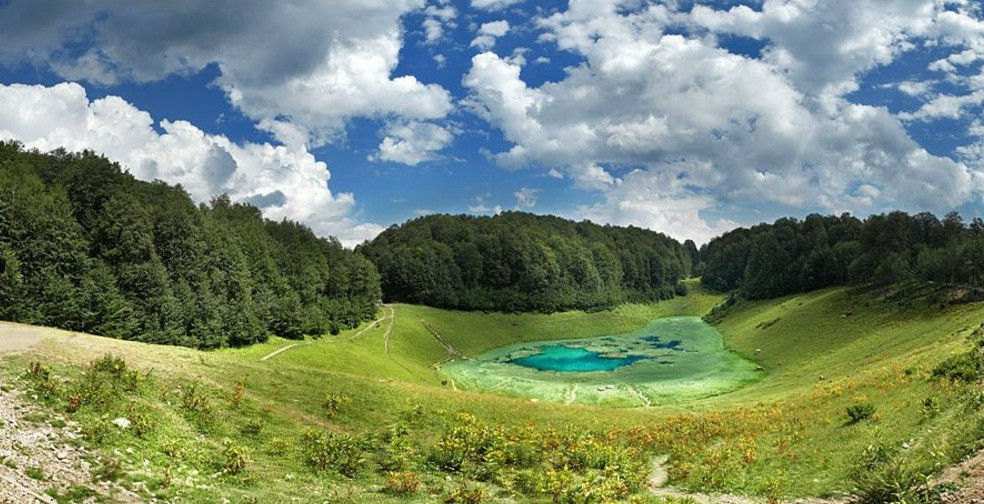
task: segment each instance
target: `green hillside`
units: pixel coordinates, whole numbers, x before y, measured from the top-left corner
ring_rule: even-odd
[[[878,475],[898,480],[936,472],[978,446],[984,435],[982,416],[969,398],[978,386],[931,379],[931,372],[942,360],[969,349],[968,336],[980,325],[983,303],[942,307],[918,297],[901,298],[837,288],[768,301],[741,301],[712,316],[728,347],[763,366],[768,375],[753,384],[724,395],[655,408],[609,408],[527,400],[457,389],[438,369],[450,356],[445,344],[468,356],[521,340],[568,339],[631,331],[662,315],[703,315],[725,299],[692,286],[692,295],[650,305],[625,305],[613,311],[515,315],[448,311],[412,305],[387,305],[376,325],[343,331],[338,336],[294,341],[276,338],[252,347],[205,352],[40,329],[46,339],[30,353],[4,357],[3,386],[29,390],[51,415],[41,421],[76,420],[85,436],[79,442],[100,454],[92,463],[144,494],[184,502],[333,502],[662,502],[645,488],[651,475],[666,470],[670,485],[679,489],[788,499],[811,496],[837,496]],[[851,423],[846,409],[871,404],[870,417]],[[127,417],[135,427],[124,431],[109,424],[115,418]],[[862,453],[867,453],[866,474],[856,470]],[[119,356],[126,364],[115,363],[105,355]],[[668,461],[654,471],[654,460]]]

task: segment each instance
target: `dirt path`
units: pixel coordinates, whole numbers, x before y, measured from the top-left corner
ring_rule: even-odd
[[[265,361],[290,349],[301,345],[306,343],[294,343],[283,347],[260,358],[259,361]]]
[[[387,306],[390,312],[389,323],[385,331],[384,336],[384,350],[387,355],[389,354],[389,339],[395,323],[396,314],[395,309],[391,306]]]
[[[21,353],[30,350],[43,340],[51,336],[50,331],[40,327],[30,326],[7,322],[0,322],[0,354],[8,354]]]
[[[652,402],[642,393],[638,389],[631,385],[625,384],[630,393],[634,395],[641,400],[645,407],[652,407]]]
[[[350,337],[348,341],[354,341],[362,335],[372,329],[376,327],[384,320],[388,318],[385,312],[377,319],[372,322],[366,327],[361,330],[354,335]],[[392,309],[390,306],[391,314],[393,314]]]
[[[453,346],[431,326],[427,322],[420,318],[420,322],[437,340],[446,350],[451,357],[467,360],[470,358]]]
[[[565,394],[565,404],[569,405],[574,403],[577,398],[577,392],[579,388],[579,384],[574,384],[572,388],[568,390]]]

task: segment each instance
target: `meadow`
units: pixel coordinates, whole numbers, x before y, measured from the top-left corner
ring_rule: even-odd
[[[229,502],[550,502],[554,503],[665,502],[647,488],[654,477],[683,492],[733,493],[765,500],[842,496],[852,492],[873,503],[884,488],[917,481],[908,502],[930,502],[935,494],[931,475],[979,447],[984,431],[978,386],[931,376],[940,363],[971,348],[969,339],[981,322],[981,302],[942,307],[923,296],[834,288],[772,300],[730,302],[691,283],[691,295],[655,304],[624,305],[612,311],[555,313],[550,315],[456,312],[411,305],[386,305],[375,324],[300,342],[276,338],[252,347],[211,351],[148,345],[43,328],[46,339],[32,352],[3,358],[2,386],[27,390],[49,414],[38,422],[77,422],[101,477],[116,479],[144,496],[190,503]],[[649,407],[612,407],[532,400],[462,389],[439,370],[442,363],[524,341],[568,340],[631,332],[662,316],[707,316],[723,336],[726,348],[763,367],[764,377],[728,393]],[[132,423],[129,429],[113,428],[112,421],[123,416]]]

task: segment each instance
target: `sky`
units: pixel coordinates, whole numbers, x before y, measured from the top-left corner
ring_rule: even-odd
[[[486,215],[513,209],[646,228],[700,243],[733,228],[789,216],[850,212],[861,216],[893,210],[947,212],[956,209],[967,219],[984,214],[984,14],[979,0],[766,0],[755,1],[643,0],[171,0],[0,0],[0,138],[44,151],[92,149],[119,163],[137,178],[181,184],[197,202],[222,194],[258,206],[269,219],[294,219],[351,247],[393,225],[433,212]]]

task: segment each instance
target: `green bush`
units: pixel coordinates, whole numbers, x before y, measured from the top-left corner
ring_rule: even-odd
[[[350,435],[344,434],[327,433],[313,429],[307,431],[302,437],[302,449],[308,463],[318,471],[333,470],[346,477],[355,477],[365,462],[365,451],[358,441]]]
[[[330,419],[335,417],[345,405],[351,403],[351,399],[349,396],[337,394],[327,394],[324,402],[323,407],[326,412],[326,416]]]
[[[399,471],[397,472],[391,472],[387,473],[386,485],[383,491],[395,495],[405,496],[415,494],[418,490],[421,484],[420,478],[416,473],[408,471]]]
[[[480,504],[484,502],[488,499],[489,495],[484,486],[481,484],[470,485],[466,483],[463,483],[451,491],[444,501],[447,504]]]
[[[234,475],[242,473],[251,462],[249,450],[245,447],[234,443],[228,439],[224,439],[221,460],[219,464],[221,473],[225,475]]]
[[[848,418],[848,424],[855,424],[870,418],[875,414],[876,409],[874,405],[869,402],[859,402],[845,408],[846,414]]]
[[[91,371],[107,373],[117,378],[122,377],[127,368],[126,362],[123,358],[109,354],[107,354],[91,363]]]
[[[976,381],[981,378],[982,373],[984,366],[975,352],[965,352],[951,357],[939,363],[932,371],[932,377],[936,379],[943,379],[970,383]]]

